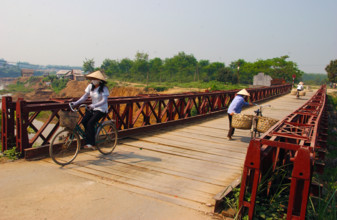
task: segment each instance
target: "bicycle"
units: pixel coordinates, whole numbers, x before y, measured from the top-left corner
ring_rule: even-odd
[[[257,126],[258,118],[263,116],[262,113],[262,108],[265,107],[271,107],[271,105],[261,105],[253,104],[260,107],[258,109],[253,112],[255,112],[255,116],[254,114],[252,121],[251,133],[251,137],[252,139],[260,136],[260,132],[258,131]]]
[[[296,93],[296,97],[297,99],[301,96],[299,94],[300,90],[297,90]]]
[[[77,156],[81,147],[81,141],[80,137],[85,140],[86,136],[85,132],[82,128],[78,122],[73,128],[66,128],[56,134],[52,140],[50,144],[49,149],[50,156],[53,160],[56,163],[63,166],[71,163]],[[115,148],[117,144],[118,134],[115,124],[113,120],[109,120],[102,122],[97,122],[95,126],[96,135],[95,136],[96,146],[99,152],[105,155],[111,154]],[[78,112],[81,107],[85,107],[86,110],[88,110],[87,104],[82,104],[76,109],[69,103],[70,108],[72,112]]]

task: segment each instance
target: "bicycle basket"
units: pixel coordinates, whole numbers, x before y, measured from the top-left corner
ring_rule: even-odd
[[[293,89],[292,91],[291,89],[291,95],[296,95],[297,91],[297,89]]]
[[[238,114],[234,114],[232,118],[232,126],[233,128],[242,129],[250,129],[252,125],[252,123],[253,115]]]
[[[78,121],[79,117],[78,113],[70,111],[61,111],[59,112],[60,118],[60,126],[68,128],[73,129],[75,128]]]
[[[278,120],[271,118],[259,116],[258,119],[257,124],[257,128],[256,126],[257,131],[262,132],[260,133],[264,133],[269,130],[272,126],[278,122]]]

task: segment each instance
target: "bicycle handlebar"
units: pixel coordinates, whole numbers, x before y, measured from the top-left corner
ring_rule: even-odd
[[[262,108],[265,107],[271,107],[271,105],[267,104],[269,105],[260,105],[253,103],[254,105],[260,107],[258,109],[254,111],[257,116],[262,116]]]
[[[79,105],[76,109],[72,104],[73,103],[69,103],[69,105],[70,109],[74,112],[78,112],[78,109],[82,107],[85,107],[85,109],[88,109],[88,105],[87,104],[83,104]]]
[[[253,103],[254,105],[260,107],[260,108],[265,107],[271,107],[271,105],[270,104],[266,105],[260,105]]]

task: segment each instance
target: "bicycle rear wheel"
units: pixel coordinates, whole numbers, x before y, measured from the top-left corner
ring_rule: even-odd
[[[76,133],[72,130],[66,128],[55,135],[50,144],[49,150],[50,156],[53,160],[56,163],[63,166],[68,164],[72,162],[76,157],[79,151],[80,147],[80,139],[77,133]]]
[[[99,151],[104,155],[111,154],[112,152],[115,148],[117,144],[118,135],[116,127],[114,123],[110,121],[106,121],[100,126],[99,127],[96,134],[96,146]]]

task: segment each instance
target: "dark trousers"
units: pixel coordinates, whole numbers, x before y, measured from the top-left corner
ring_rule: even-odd
[[[96,123],[107,113],[104,113],[100,111],[94,111],[90,110],[92,111],[86,111],[81,123],[82,123],[85,128],[86,136],[86,144],[90,144],[94,146],[95,144],[95,127]]]
[[[234,133],[235,130],[236,129],[232,127],[232,115],[228,114],[229,124],[229,129],[227,137],[232,137]]]

